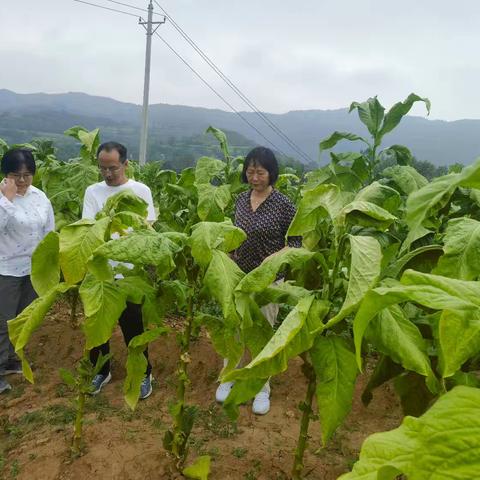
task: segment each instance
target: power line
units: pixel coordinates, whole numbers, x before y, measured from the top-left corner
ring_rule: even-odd
[[[254,130],[269,144],[280,153],[286,157],[288,155],[274,143],[270,140],[254,125],[237,110],[195,70],[167,41],[156,32],[154,33],[182,62],[219,98],[237,115],[249,126]],[[74,0],[72,1],[115,12],[120,13],[138,18],[137,15],[127,12],[103,6],[82,0]],[[122,3],[123,6],[138,8],[127,4]],[[106,0],[115,3],[121,3],[113,0]]]
[[[215,72],[219,77],[227,83],[227,84],[262,120],[294,150],[307,161],[311,162],[313,160],[292,140],[270,119],[262,112],[258,108],[220,69],[202,50],[174,20],[168,13],[159,3],[157,0],[154,0],[155,4],[159,7],[174,27],[180,34]]]
[[[106,1],[123,6],[130,8],[147,13],[148,13],[148,10],[140,7],[125,3],[115,0],[104,0]],[[153,12],[154,15],[164,16],[163,15],[159,13]]]
[[[184,59],[167,41],[156,32],[155,34],[187,67],[219,98],[236,114],[247,124],[253,129],[266,141],[279,152],[283,155],[287,156],[283,151],[270,140],[256,127],[250,122],[237,110],[216,90]]]
[[[115,12],[120,13],[131,16],[135,18],[139,18],[138,15],[120,10],[115,9],[96,4],[82,0],[72,0],[75,2],[81,3],[95,7]]]

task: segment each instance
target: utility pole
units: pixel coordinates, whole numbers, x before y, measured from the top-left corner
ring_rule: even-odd
[[[162,21],[156,22],[152,22],[153,12],[153,7],[152,0],[150,0],[148,8],[148,18],[147,23],[140,18],[139,23],[146,29],[146,48],[145,63],[144,86],[142,121],[142,125],[140,138],[139,161],[140,165],[144,165],[146,162],[148,127],[148,114],[149,96],[150,74],[151,50],[151,44],[152,36],[161,24],[165,23],[165,16]],[[153,29],[153,25],[157,26]]]

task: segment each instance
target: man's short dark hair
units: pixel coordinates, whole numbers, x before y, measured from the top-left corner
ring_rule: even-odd
[[[278,163],[273,151],[265,147],[259,146],[251,150],[246,156],[241,177],[243,183],[248,183],[246,172],[249,166],[260,166],[266,169],[269,174],[269,184],[273,186],[278,178],[279,172]]]
[[[127,150],[125,146],[117,142],[109,141],[111,142],[106,142],[101,144],[98,148],[96,154],[98,159],[99,154],[103,151],[109,152],[113,151],[117,151],[119,155],[119,159],[121,163],[125,163],[127,159]]]
[[[34,175],[36,171],[36,166],[34,158],[31,150],[24,148],[15,148],[7,151],[3,156],[1,160],[1,172],[5,175],[18,172],[24,165],[28,172]]]

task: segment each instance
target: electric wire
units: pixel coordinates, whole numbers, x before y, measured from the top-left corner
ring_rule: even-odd
[[[256,132],[269,144],[283,156],[287,157],[287,155],[284,151],[268,138],[240,112],[213,87],[180,55],[167,41],[156,32],[155,34],[171,51],[178,58],[191,70],[194,75],[198,78],[221,100],[245,123]],[[82,0],[73,0],[73,1],[95,7],[139,18],[138,15],[123,11],[103,6]],[[106,0],[116,3],[121,3],[113,0]],[[122,4],[125,6],[132,6],[127,4]],[[139,20],[143,20],[141,16]]]
[[[278,135],[295,151],[305,160],[310,162],[313,160],[292,140],[270,119],[262,112],[258,108],[221,70],[208,56],[175,21],[167,11],[161,6],[157,0],[154,0],[155,3],[178,32],[214,71],[253,111],[259,118],[263,121]]]
[[[178,58],[197,76],[200,80],[238,116],[248,125],[254,130],[267,142],[280,153],[285,156],[287,156],[275,143],[270,140],[254,125],[240,112],[229,102],[213,87],[191,66],[164,38],[155,31],[155,34],[172,52]]]
[[[120,10],[100,5],[85,1],[86,0],[74,0],[72,1],[84,4],[103,9],[115,12],[120,13],[131,16],[135,18],[139,18],[138,15]]]

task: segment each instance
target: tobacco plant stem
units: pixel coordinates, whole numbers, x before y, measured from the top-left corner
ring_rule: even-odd
[[[73,453],[77,455],[80,454],[81,449],[82,433],[83,419],[85,403],[85,393],[81,392],[78,396],[77,402],[78,402],[75,422],[74,429],[74,433],[72,443],[72,449]]]
[[[308,380],[308,384],[306,396],[303,408],[303,411],[299,436],[295,453],[294,463],[292,473],[292,480],[302,480],[303,460],[304,454],[308,438],[308,433],[309,423],[313,413],[312,405],[316,387],[316,377],[312,367],[307,361],[304,365],[304,372],[306,375]]]
[[[183,439],[184,423],[184,416],[185,394],[187,385],[189,381],[187,371],[189,360],[189,355],[188,357],[193,321],[193,298],[190,297],[187,308],[187,314],[185,331],[182,336],[180,359],[178,373],[177,401],[180,405],[180,413],[175,417],[174,432],[174,438],[177,440],[172,447],[174,455],[179,459],[181,464],[184,460],[185,452],[183,447],[183,443],[177,443],[178,439]]]

